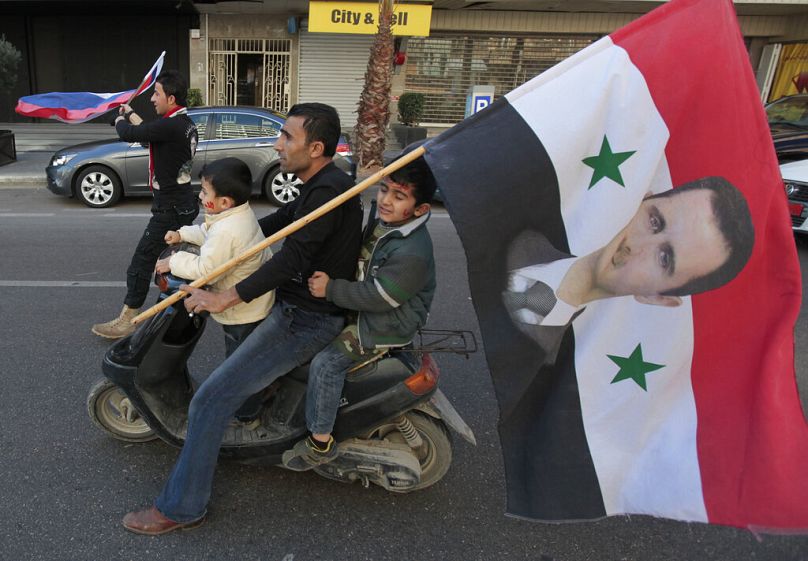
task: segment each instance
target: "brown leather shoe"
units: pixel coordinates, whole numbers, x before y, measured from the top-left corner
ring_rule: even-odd
[[[178,529],[191,529],[199,526],[205,521],[205,515],[197,520],[186,523],[179,523],[169,519],[162,514],[155,506],[145,510],[129,512],[123,519],[123,526],[128,530],[138,534],[155,536],[165,534]]]

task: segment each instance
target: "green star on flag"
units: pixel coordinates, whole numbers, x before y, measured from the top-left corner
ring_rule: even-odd
[[[601,179],[605,177],[609,178],[623,187],[625,187],[619,168],[619,166],[637,151],[632,151],[613,153],[607,138],[604,134],[600,152],[597,156],[591,156],[583,159],[582,162],[593,169],[593,174],[588,189],[590,189]]]
[[[611,382],[612,384],[622,380],[631,379],[635,381],[643,390],[647,391],[645,374],[662,368],[665,366],[644,361],[642,354],[641,344],[638,344],[629,357],[623,357],[611,355],[607,355],[612,361],[620,367],[620,370]]]

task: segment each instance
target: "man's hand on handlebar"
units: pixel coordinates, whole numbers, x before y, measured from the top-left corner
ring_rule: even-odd
[[[234,288],[231,288],[225,291],[216,293],[200,288],[196,288],[183,284],[179,289],[189,294],[185,299],[184,305],[187,311],[191,313],[198,313],[202,311],[208,311],[214,313],[221,312],[237,304],[243,302]]]

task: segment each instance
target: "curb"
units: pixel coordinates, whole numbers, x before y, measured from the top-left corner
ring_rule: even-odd
[[[47,181],[46,177],[20,176],[10,176],[4,177],[0,174],[0,188],[19,187],[27,187],[36,186],[47,187]]]

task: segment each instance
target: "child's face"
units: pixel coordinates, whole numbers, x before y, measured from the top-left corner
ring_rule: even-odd
[[[203,177],[201,181],[201,190],[199,194],[199,199],[206,213],[211,214],[217,214],[233,207],[233,199],[229,197],[221,197],[217,195],[212,184],[208,179]]]
[[[426,203],[416,206],[413,186],[406,184],[397,183],[389,178],[384,178],[377,195],[377,201],[379,216],[381,220],[390,225],[400,225],[424,214],[429,210],[430,205]]]

